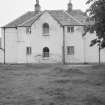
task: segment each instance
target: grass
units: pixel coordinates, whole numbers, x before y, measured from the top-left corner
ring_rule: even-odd
[[[59,64],[35,64],[29,65],[0,65],[0,105],[2,104],[7,105],[105,105],[105,65],[79,66],[72,66],[74,67],[67,65],[66,66]]]

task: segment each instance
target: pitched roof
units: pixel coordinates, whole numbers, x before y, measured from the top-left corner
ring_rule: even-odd
[[[48,12],[54,17],[63,25],[83,25],[81,22],[76,19],[66,12],[62,10],[61,11],[53,10]]]
[[[75,18],[81,22],[85,25],[93,25],[94,23],[94,21],[89,21],[91,20],[87,21],[88,18],[89,20],[89,18],[86,14],[86,13],[80,10],[76,9],[77,10],[73,10],[70,12],[68,13],[71,15]]]
[[[16,27],[20,24],[24,22],[37,14],[33,13],[35,12],[30,11],[26,13],[16,19],[4,26],[5,27],[12,27],[10,28],[15,27]]]
[[[38,14],[35,16],[34,16],[28,20],[24,23],[18,26],[30,26],[41,16],[44,12],[48,12],[52,17],[62,25],[64,26],[65,25],[82,25],[82,23],[81,23],[77,20],[76,20],[71,16],[67,13],[62,10],[49,10],[51,11],[47,10],[45,11],[41,12],[43,13]]]
[[[65,25],[84,25],[87,17],[88,16],[84,15],[84,13],[82,11],[78,10],[73,10],[72,12],[68,13],[62,10],[47,10],[48,13],[51,14],[52,17],[56,20],[62,25],[64,26]],[[26,26],[31,26],[42,14],[46,11],[40,12],[42,13],[37,14],[33,11],[30,11],[26,13],[13,21],[3,27],[11,27]]]
[[[83,23],[85,23],[87,18],[89,17],[85,14],[85,13],[80,10],[72,10],[72,11],[68,13],[78,20]]]

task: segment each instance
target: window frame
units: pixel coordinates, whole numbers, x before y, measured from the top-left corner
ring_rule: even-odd
[[[74,31],[74,26],[68,26],[67,29],[68,34],[69,33],[73,33]]]
[[[42,26],[43,34],[45,36],[49,36],[49,30],[50,28],[48,23],[44,23]]]
[[[31,55],[32,53],[32,48],[28,46],[27,48],[26,46],[26,55]]]
[[[49,58],[50,57],[50,53],[49,55],[50,51],[48,47],[44,47],[43,50],[43,58]],[[45,50],[46,50],[46,51],[45,52]]]
[[[75,53],[75,47],[73,46],[67,46],[67,55],[74,55]]]

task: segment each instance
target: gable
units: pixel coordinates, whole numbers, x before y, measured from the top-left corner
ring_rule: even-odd
[[[45,23],[49,25],[50,31],[55,30],[60,28],[61,24],[61,22],[60,24],[58,20],[57,20],[52,16],[50,15],[52,14],[50,14],[46,11],[38,17],[35,21],[31,21],[34,22],[30,24],[30,21],[24,25],[28,25],[36,29],[37,30],[38,28],[41,32],[42,31],[42,27]]]

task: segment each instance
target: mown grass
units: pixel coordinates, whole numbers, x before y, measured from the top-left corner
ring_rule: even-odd
[[[72,67],[68,65],[66,66],[59,64],[31,64],[29,65],[0,65],[0,104],[4,104],[4,105],[8,104],[13,105],[105,105],[105,65],[79,66],[74,66]]]

